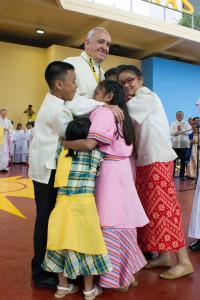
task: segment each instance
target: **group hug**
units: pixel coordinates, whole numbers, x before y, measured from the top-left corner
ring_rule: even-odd
[[[136,273],[143,268],[163,267],[160,278],[170,280],[176,279],[193,273],[194,269],[186,251],[180,206],[177,200],[173,177],[174,161],[177,156],[172,147],[168,121],[161,101],[158,96],[145,86],[143,75],[136,65],[119,65],[116,80],[104,79],[104,73],[100,66],[108,54],[111,38],[106,29],[100,27],[92,29],[85,40],[85,49],[80,56],[69,58],[64,61],[53,61],[46,68],[45,77],[49,90],[36,117],[32,140],[29,149],[29,176],[33,181],[36,206],[36,219],[34,233],[34,256],[32,260],[32,279],[36,287],[58,287],[54,298],[61,298],[78,290],[78,286],[73,282],[77,277],[83,274],[84,284],[83,293],[85,300],[91,300],[98,296],[105,289],[112,289],[119,292],[127,292],[129,288],[138,286]],[[156,253],[155,258],[146,261],[144,253]],[[176,261],[172,263],[171,253],[175,253]]]

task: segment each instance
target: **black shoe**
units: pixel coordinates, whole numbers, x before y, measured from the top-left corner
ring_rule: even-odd
[[[153,252],[143,252],[143,254],[146,260],[151,260],[157,257],[157,253]]]
[[[49,276],[45,279],[40,281],[34,281],[34,286],[38,288],[56,288],[58,284],[58,278],[57,278],[54,276]]]
[[[180,181],[185,181],[186,180],[185,177],[180,177]]]
[[[190,244],[188,248],[193,251],[200,251],[200,239],[196,239],[198,240],[195,240]]]

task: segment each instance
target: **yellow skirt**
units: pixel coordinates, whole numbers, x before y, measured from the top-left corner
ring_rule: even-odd
[[[60,250],[64,249],[73,250],[81,253],[97,255],[95,254],[107,254],[107,250],[105,244],[101,230],[96,206],[94,196],[93,194],[78,194],[69,196],[63,195],[58,195],[57,198],[55,207],[52,212],[49,219],[48,230],[47,250]]]

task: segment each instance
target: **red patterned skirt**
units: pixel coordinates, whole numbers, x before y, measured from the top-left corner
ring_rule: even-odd
[[[176,198],[176,192],[172,175],[174,164],[173,162],[157,162],[146,166],[137,168],[136,183],[136,187],[142,204],[150,222],[142,228],[138,228],[138,243],[143,252],[165,252],[169,251],[174,252],[185,245],[184,233],[182,223],[180,206]]]

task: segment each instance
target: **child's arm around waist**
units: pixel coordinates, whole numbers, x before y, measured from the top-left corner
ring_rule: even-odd
[[[71,141],[64,140],[62,141],[62,145],[67,148],[70,149],[78,151],[89,151],[95,149],[98,143],[98,141],[94,139],[89,138],[87,139],[82,139]]]

